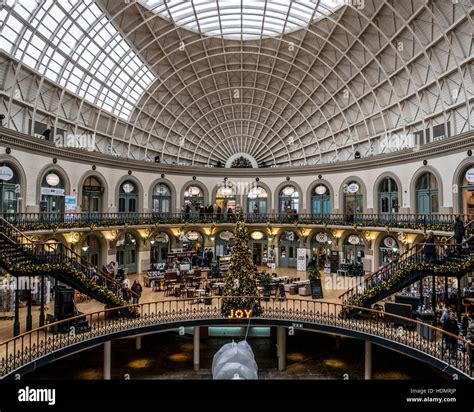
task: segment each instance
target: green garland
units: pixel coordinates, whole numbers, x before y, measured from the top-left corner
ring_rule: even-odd
[[[22,264],[20,265],[12,262],[9,258],[4,255],[0,255],[0,265],[16,276],[41,276],[39,275],[51,276],[53,272],[66,272],[82,284],[85,288],[112,305],[119,307],[128,305],[129,303],[122,298],[116,295],[106,287],[103,287],[92,282],[84,273],[65,263],[58,263],[52,264],[48,263],[36,264]],[[135,317],[139,315],[139,310],[135,307],[131,307],[126,309],[131,315]]]
[[[397,271],[395,275],[371,288],[367,290],[362,294],[349,300],[346,304],[356,306],[364,306],[369,301],[381,293],[390,291],[392,287],[415,271],[418,272],[428,272],[434,275],[457,275],[466,273],[472,271],[474,268],[474,257],[470,257],[460,264],[439,265],[435,265],[424,262],[422,263],[413,263]],[[344,308],[340,313],[341,318],[352,310],[348,308]]]

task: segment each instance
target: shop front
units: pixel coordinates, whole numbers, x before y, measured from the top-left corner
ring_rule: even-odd
[[[260,215],[268,214],[268,192],[262,187],[258,186],[253,188],[249,192],[247,202],[247,213],[252,216],[256,217]]]
[[[297,268],[297,250],[299,246],[299,237],[295,232],[291,231],[286,231],[280,236],[279,243],[279,267],[288,268]]]
[[[251,251],[254,264],[261,266],[265,266],[269,263],[268,256],[268,239],[265,233],[259,231],[255,231],[250,234],[249,245]]]
[[[461,205],[462,205],[461,209],[464,214],[474,215],[474,167],[470,167],[464,174],[464,178],[462,182],[460,194],[461,194]]]
[[[399,246],[397,240],[390,236],[386,236],[381,242],[379,248],[379,266],[383,266],[395,260],[399,256],[400,252]]]
[[[126,274],[131,274],[137,272],[137,243],[136,239],[132,233],[124,233],[119,239],[116,244],[116,257],[118,268],[124,270]]]
[[[331,255],[332,240],[328,234],[323,232],[321,232],[314,235],[311,240],[311,254],[312,252],[311,261],[315,264],[320,268],[323,268],[325,263],[327,259],[330,259]]]
[[[41,191],[40,212],[49,213],[63,213],[65,209],[65,185],[64,181],[57,173],[53,172],[48,172],[43,178],[41,182]]]
[[[126,182],[122,184],[120,188],[119,201],[119,212],[130,213],[134,213],[138,211],[138,191],[134,183],[130,181],[126,181]]]
[[[81,257],[92,266],[94,266],[98,268],[102,268],[101,255],[101,248],[99,240],[96,236],[92,235],[88,235],[82,242],[81,251]]]
[[[21,196],[20,179],[13,167],[4,164],[0,166],[0,213],[16,213],[21,211]]]
[[[164,232],[160,232],[153,236],[150,241],[151,248],[150,249],[150,264],[159,264],[166,263],[169,250],[170,250],[170,240],[168,235]]]
[[[216,240],[215,256],[217,257],[230,255],[231,249],[233,245],[234,233],[230,231],[222,231],[217,235]]]
[[[90,176],[85,179],[83,183],[82,190],[82,203],[81,208],[83,213],[99,213],[102,211],[103,199],[104,188],[99,179],[93,176]]]
[[[198,252],[202,250],[204,244],[203,237],[199,232],[195,231],[188,231],[180,235],[180,243],[181,241],[183,251],[194,251]]]
[[[343,251],[343,263],[350,264],[362,264],[365,256],[365,248],[363,239],[356,234],[352,234],[347,237],[344,242]]]

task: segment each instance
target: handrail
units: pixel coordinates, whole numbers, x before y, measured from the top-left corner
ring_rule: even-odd
[[[22,232],[2,217],[0,217],[0,225],[6,225],[17,237],[27,241],[24,243],[15,241],[6,235],[6,234],[3,230],[3,235],[7,237],[17,245],[23,249],[26,247],[32,249],[28,253],[32,253],[36,258],[41,251],[41,247],[46,250],[46,253],[50,255],[57,255],[58,250],[61,249],[66,250],[66,253],[60,253],[62,260],[79,265],[82,271],[87,274],[91,271],[84,263],[86,260],[66,245],[60,242],[53,242],[49,243],[43,242],[36,242]],[[125,286],[109,275],[104,273],[102,269],[97,268],[97,272],[94,273],[104,282],[105,288],[110,281],[117,289],[125,290]],[[138,294],[131,290],[131,288],[127,290],[132,296],[139,297]]]
[[[423,244],[413,244],[409,249],[396,258],[397,259],[384,265],[371,274],[364,278],[364,285],[369,281],[382,274],[383,274],[385,278],[387,274],[392,274],[390,271],[395,267],[393,270],[397,269],[406,262],[407,258],[412,258],[414,254],[416,255],[418,250],[424,246]],[[348,295],[352,296],[354,291],[361,285],[357,285],[337,297],[341,300],[344,296]],[[445,241],[445,242],[440,245],[435,245],[435,247],[442,246],[446,247],[450,241],[454,238],[454,234]],[[474,222],[471,220],[464,225],[466,234],[468,229]],[[468,239],[464,241],[462,243],[469,242],[469,239]]]
[[[30,228],[36,230],[55,228],[76,228],[102,225],[106,226],[127,224],[139,225],[159,223],[168,224],[183,224],[188,223],[203,224],[236,223],[236,214],[218,213],[203,213],[196,211],[195,212],[163,213],[159,212],[137,213],[122,212],[112,213],[100,213],[86,212],[72,213],[62,212],[48,213],[44,212],[34,213],[6,213],[0,214],[8,221],[23,228]],[[404,214],[400,213],[392,214],[370,214],[360,213],[350,214],[338,213],[334,214],[324,213],[319,214],[307,213],[243,213],[244,219],[250,224],[263,224],[267,223],[282,224],[290,224],[294,223],[303,224],[358,226],[364,227],[377,226],[389,226],[400,228],[416,229],[420,230],[429,229],[445,231],[451,231],[457,214]],[[461,215],[465,222],[474,220],[474,215]]]
[[[250,316],[256,319],[277,319],[319,324],[326,324],[346,329],[381,337],[418,350],[443,361],[446,355],[438,345],[440,341],[449,340],[457,342],[467,349],[466,353],[461,352],[451,353],[447,353],[447,362],[467,375],[471,374],[471,360],[474,353],[474,344],[461,336],[457,336],[432,325],[398,315],[356,306],[330,302],[296,299],[266,298],[251,296],[212,296],[209,308],[195,308],[196,298],[164,300],[101,310],[52,323],[24,333],[0,343],[0,376],[8,374],[23,366],[59,349],[112,333],[170,322],[175,323],[180,321],[206,319],[225,319],[229,315],[222,312],[222,303],[227,300],[238,299],[256,300],[263,310],[256,316]],[[139,319],[113,318],[113,315],[134,307],[140,315]],[[71,327],[77,320],[87,320],[89,330],[71,333]],[[351,310],[358,310],[359,319],[347,318],[342,314]],[[426,340],[417,333],[422,330],[433,336],[433,340]],[[392,328],[391,324],[409,325],[400,332],[399,328]]]

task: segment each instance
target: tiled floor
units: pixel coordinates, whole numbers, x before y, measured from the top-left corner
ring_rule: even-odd
[[[324,298],[320,300],[335,303],[339,303],[338,297],[346,290],[355,284],[356,278],[344,278],[336,279],[335,275],[327,278],[322,272],[322,282]],[[154,302],[158,301],[174,299],[164,297],[163,292],[153,292],[151,288],[144,287],[140,303]],[[90,313],[102,310],[104,309],[104,305],[94,300],[76,304],[78,310],[83,313]],[[13,319],[7,320],[0,320],[0,343],[12,337],[13,331]],[[299,278],[303,280],[307,279],[307,272],[298,272],[293,268],[277,268],[276,272],[278,276],[287,276],[291,278]],[[26,331],[26,322],[27,310],[25,306],[20,309],[20,316],[21,332]],[[38,327],[39,323],[39,306],[33,306],[32,310],[33,328]],[[144,275],[130,275],[129,278],[132,283],[137,277],[142,285],[144,285]],[[288,296],[295,299],[311,300],[311,296],[302,297],[298,295]],[[47,306],[47,313],[54,313],[54,301]]]

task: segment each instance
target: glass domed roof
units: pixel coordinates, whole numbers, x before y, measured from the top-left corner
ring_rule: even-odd
[[[239,40],[250,40],[265,37],[273,37],[305,27],[314,19],[331,13],[334,8],[341,4],[340,0],[196,0],[139,0],[138,2],[165,18],[172,21],[178,26],[207,35]]]

